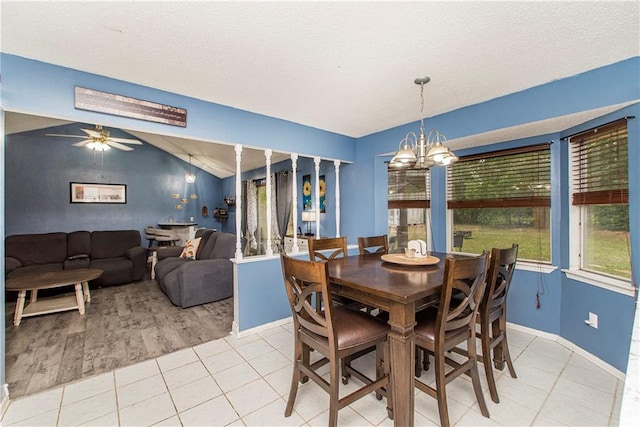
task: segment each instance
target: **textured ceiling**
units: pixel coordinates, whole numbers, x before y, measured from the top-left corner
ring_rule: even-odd
[[[192,2],[13,2],[1,1],[2,51],[148,86],[355,137],[359,137],[419,119],[419,90],[412,80],[427,74],[432,80],[425,88],[425,117],[429,117],[640,55],[639,5],[638,1],[532,2]]]

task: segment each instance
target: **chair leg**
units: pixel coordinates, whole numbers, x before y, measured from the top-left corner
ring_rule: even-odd
[[[291,382],[290,391],[287,403],[285,410],[285,417],[289,417],[291,415],[294,403],[297,395],[298,383],[301,382],[300,371],[298,365],[300,361],[304,356],[303,345],[296,343],[294,351],[294,358],[292,378]]]
[[[475,347],[475,335],[473,335],[467,342],[469,358],[473,362],[470,369],[470,374],[472,381],[473,387],[477,402],[480,408],[482,415],[488,418],[490,417],[489,413],[482,391],[477,365],[477,357]],[[492,369],[490,365],[488,369]]]
[[[429,369],[430,364],[429,359],[429,353],[425,351],[423,353],[422,366],[422,368],[424,371],[428,371]]]
[[[450,427],[446,394],[446,382],[445,361],[445,357],[444,353],[436,351],[434,358],[435,368],[436,390],[436,397],[438,406],[440,421],[442,427]]]
[[[351,357],[348,356],[341,359],[341,371],[342,375],[341,378],[342,384],[347,385],[350,377],[351,377],[351,375],[347,370],[347,365],[351,363]]]
[[[385,372],[385,361],[389,359],[387,357],[385,354],[385,349],[386,343],[376,345],[376,380],[384,376]],[[377,400],[382,400],[383,394],[377,389],[375,394]],[[387,394],[391,387],[387,386]]]
[[[501,318],[501,325],[503,336],[503,341],[502,345],[503,349],[503,355],[508,367],[511,378],[517,378],[517,377],[512,361],[510,354],[507,336],[506,325],[506,315]]]
[[[420,357],[422,353],[422,349],[418,346],[416,344],[415,349],[415,377],[420,377],[422,372],[422,365],[420,362]]]
[[[481,319],[481,330],[482,360],[484,367],[488,385],[492,401],[499,404],[499,398],[495,381],[495,377],[491,360],[491,338],[488,321]]]
[[[336,357],[332,357],[330,361],[330,378],[329,393],[330,397],[329,414],[329,418],[328,423],[329,427],[336,427],[337,425],[339,404],[339,381],[338,383],[339,375],[339,362]]]
[[[504,357],[503,352],[504,340],[494,347],[493,352],[493,363],[496,369],[500,370],[500,371],[504,370]],[[497,319],[493,321],[491,325],[492,331],[492,335],[493,339],[501,337],[502,333],[501,327],[500,323],[501,323],[502,316]]]
[[[310,353],[312,349],[308,346],[307,345],[303,345],[302,350],[302,361],[304,365],[309,366],[310,364]],[[303,376],[300,376],[300,383],[304,383],[308,382],[309,378],[309,377],[305,375],[301,375]],[[294,359],[297,360],[299,359]]]

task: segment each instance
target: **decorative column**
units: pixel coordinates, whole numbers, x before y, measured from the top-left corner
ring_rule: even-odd
[[[340,183],[339,176],[340,160],[334,160],[335,174],[335,212],[336,220],[335,218],[336,224],[336,237],[340,237]]]
[[[298,253],[299,251],[297,235],[298,226],[297,221],[298,214],[297,189],[297,166],[298,154],[293,153],[295,154],[291,154],[292,166],[292,175],[293,179],[292,188],[292,204],[293,226],[293,242],[292,253]]]
[[[320,165],[321,157],[314,157],[315,169],[315,213],[316,219],[315,238],[320,238],[320,188],[319,181]]]
[[[266,167],[266,208],[267,236],[266,251],[266,255],[269,256],[273,255],[272,242],[272,214],[271,210],[272,206],[271,199],[272,186],[271,179],[271,174],[270,169],[271,165],[272,149],[265,149]]]
[[[242,196],[241,156],[242,150],[242,145],[236,143],[235,147],[236,159],[236,252],[235,256],[236,260],[242,260],[242,247],[241,242],[242,232],[241,227],[243,203]]]

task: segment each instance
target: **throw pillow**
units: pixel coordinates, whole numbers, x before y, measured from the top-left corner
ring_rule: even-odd
[[[186,244],[180,256],[180,257],[184,258],[188,258],[195,259],[198,248],[201,238],[199,237],[192,240],[187,240]]]

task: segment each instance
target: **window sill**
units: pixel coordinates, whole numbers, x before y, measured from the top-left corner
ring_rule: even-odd
[[[562,271],[565,273],[567,278],[585,283],[591,285],[629,296],[634,296],[635,292],[630,282],[592,273],[574,269],[563,269]]]
[[[536,272],[548,274],[553,272],[559,267],[548,264],[538,263],[527,261],[517,261],[516,266],[516,270],[520,270]]]

